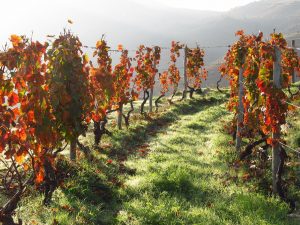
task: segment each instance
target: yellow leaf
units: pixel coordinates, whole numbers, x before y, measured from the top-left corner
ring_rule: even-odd
[[[102,45],[102,41],[100,39],[98,42],[97,40],[96,47],[97,48],[98,48]]]
[[[25,158],[23,154],[19,155],[17,155],[16,154],[15,159],[18,164],[22,164],[24,162],[24,158]]]
[[[14,47],[20,45],[18,44],[22,42],[22,38],[20,36],[13,34],[12,34],[10,38],[10,40],[12,43]]]
[[[84,58],[84,63],[88,63],[89,62],[89,58],[87,54],[85,54],[83,60]]]

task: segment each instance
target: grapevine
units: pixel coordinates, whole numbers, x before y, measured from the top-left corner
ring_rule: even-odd
[[[113,74],[114,74],[114,80],[115,88],[114,86],[115,94],[113,100],[114,103],[116,108],[118,108],[118,120],[120,120],[123,115],[127,128],[129,125],[129,121],[130,115],[134,109],[133,108],[133,101],[137,99],[138,95],[135,91],[133,87],[131,87],[131,83],[133,75],[134,69],[131,64],[132,59],[128,57],[128,50],[119,49],[123,52],[122,53],[120,59],[120,63],[115,66]],[[128,104],[128,102],[131,106],[131,108],[127,113],[127,115],[124,114],[122,110],[124,105]],[[118,121],[119,130],[121,127],[121,121]]]
[[[186,52],[187,62],[186,66],[187,72],[187,86],[190,90],[190,97],[192,98],[194,91],[200,89],[201,91],[201,86],[202,80],[207,78],[207,72],[204,67],[203,69],[204,63],[204,59],[203,61],[204,55],[204,51],[198,47],[193,49],[187,48]]]
[[[90,120],[90,114],[92,107],[92,99],[89,82],[89,70],[87,56],[81,51],[82,45],[78,37],[74,36],[70,31],[64,31],[52,44],[51,48],[48,51],[49,64],[48,65],[51,82],[50,82],[49,87],[51,103],[56,121],[55,123],[60,134],[66,142],[71,142],[70,153],[71,160],[76,160],[76,143],[79,136],[84,134],[87,130],[87,126]]]
[[[91,68],[90,73],[90,80],[93,99],[94,107],[92,111],[92,117],[94,124],[94,135],[95,137],[94,142],[95,146],[99,145],[101,138],[103,134],[111,134],[106,130],[105,126],[107,122],[106,116],[108,112],[112,108],[113,104],[113,100],[115,91],[114,82],[114,77],[112,73],[112,67],[111,65],[112,61],[110,57],[108,52],[109,48],[106,42],[103,38],[96,43],[96,49],[93,55],[97,57],[98,68]]]
[[[155,81],[155,75],[157,71],[157,70],[154,65],[159,59],[160,58],[155,58],[159,55],[153,54],[153,49],[145,46],[143,45],[142,44],[136,52],[136,56],[135,58],[137,62],[135,69],[135,70],[137,74],[134,81],[138,92],[142,91],[144,96],[143,99],[144,99],[141,106],[141,114],[145,113],[144,112],[144,106],[147,101],[149,97],[149,89],[153,88]]]
[[[170,56],[170,64],[168,70],[169,75],[168,80],[170,87],[171,88],[173,89],[173,93],[171,99],[172,100],[176,93],[178,88],[178,86],[180,79],[180,73],[178,68],[176,65],[177,60],[180,56],[180,50],[183,49],[184,45],[177,42],[173,41],[171,45]]]
[[[7,161],[8,173],[17,174],[17,189],[15,195],[0,209],[0,216],[9,214],[13,212],[28,183],[34,180],[37,185],[41,184],[47,174],[53,172],[54,161],[56,154],[55,148],[58,148],[61,144],[61,138],[56,126],[49,93],[49,75],[47,71],[46,56],[46,50],[48,43],[43,44],[39,42],[30,41],[24,36],[11,35],[12,47],[1,53],[0,54],[1,75],[0,76],[0,141],[0,153],[4,153]],[[44,201],[45,205],[51,197],[51,193],[45,192],[46,196]],[[45,187],[51,185],[49,180],[46,180]],[[25,176],[29,179],[24,180]]]
[[[252,153],[254,147],[264,143],[263,149],[265,150],[269,147],[280,146],[280,150],[279,154],[280,160],[280,168],[282,168],[284,163],[286,153],[283,147],[278,144],[285,141],[279,135],[281,131],[281,126],[285,124],[287,115],[292,108],[288,106],[287,102],[291,100],[283,90],[290,87],[294,69],[299,67],[298,57],[293,50],[288,48],[285,40],[282,34],[272,33],[269,41],[262,41],[263,34],[256,35],[245,35],[242,30],[236,33],[239,37],[239,41],[232,46],[225,58],[225,62],[220,68],[222,75],[229,77],[231,90],[230,100],[228,104],[229,110],[234,112],[235,116],[232,122],[232,132],[234,133],[237,122],[237,116],[239,112],[238,101],[238,89],[239,85],[243,85],[244,96],[242,100],[243,102],[243,121],[239,125],[243,128],[241,133],[235,133],[234,136],[238,135],[250,139],[250,143],[240,155],[240,159],[244,159]],[[282,190],[281,177],[282,170],[273,171],[273,191],[278,193],[281,198],[285,200],[285,195]],[[280,64],[282,69],[280,73],[280,87],[276,86],[273,78],[275,60],[280,60]],[[242,67],[244,84],[239,83],[239,74]],[[278,58],[278,51],[282,52],[282,58]],[[261,135],[261,139],[257,141],[252,140]]]

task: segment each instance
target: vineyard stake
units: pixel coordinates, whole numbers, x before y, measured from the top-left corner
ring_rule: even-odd
[[[153,85],[150,90],[149,99],[149,112],[152,113],[153,109],[153,99],[154,85]],[[156,61],[154,59],[153,65],[155,71],[156,69]],[[154,83],[155,83],[156,71],[153,78],[154,79]]]
[[[187,55],[188,49],[187,44],[184,49],[184,88],[183,99],[186,99],[186,95],[188,86],[187,75]]]
[[[280,161],[280,145],[278,141],[279,141],[280,137],[280,127],[277,127],[278,132],[273,132],[272,135],[272,139],[276,141],[275,142],[272,148],[272,181],[273,193],[276,194],[278,193],[276,182],[276,175],[279,167]],[[276,46],[275,47],[275,60],[273,66],[273,82],[276,88],[281,89],[281,53],[280,49]]]
[[[296,81],[296,75],[295,70],[293,67],[292,79],[292,83],[295,83]],[[291,44],[293,49],[295,50],[296,48],[295,44],[295,40],[292,40]]]
[[[72,161],[76,161],[76,138],[74,138],[71,140],[70,147],[70,158]]]
[[[236,151],[239,152],[240,152],[242,139],[241,135],[242,129],[242,125],[244,118],[244,108],[243,104],[244,92],[244,84],[243,86],[244,79],[243,75],[244,71],[243,64],[244,66],[245,57],[244,53],[242,57],[241,67],[239,71],[239,75],[238,88],[239,88],[238,93],[239,100],[238,105],[238,114],[237,123],[236,142]]]
[[[118,107],[117,114],[117,125],[119,130],[123,129],[122,128],[122,122],[123,108],[123,104],[121,103],[120,102]]]

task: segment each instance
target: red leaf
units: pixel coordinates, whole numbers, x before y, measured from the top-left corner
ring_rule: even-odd
[[[39,184],[44,180],[44,171],[43,170],[39,170],[37,174],[36,175],[35,181],[38,185]]]
[[[243,30],[239,30],[234,34],[237,36],[239,36],[244,35],[244,31]]]
[[[27,113],[27,117],[29,122],[33,122],[34,120],[34,112],[35,111],[31,110]]]
[[[19,96],[14,92],[10,92],[12,93],[8,96],[8,100],[9,106],[15,106],[19,101]]]

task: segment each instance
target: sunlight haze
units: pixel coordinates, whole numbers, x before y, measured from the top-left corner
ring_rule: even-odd
[[[147,5],[152,6],[154,5],[152,4],[171,6],[171,7],[182,8],[200,10],[221,11],[226,11],[231,9],[235,7],[241,6],[256,1],[254,0],[208,0],[210,1],[204,0],[154,0],[150,1],[138,0],[133,0],[136,2]]]
[[[98,33],[99,36],[104,33],[113,39],[118,34],[119,40],[123,41],[133,30],[140,30],[141,34],[137,39],[143,40],[143,33],[148,32],[150,26],[154,25],[158,32],[170,26],[169,23],[174,23],[178,26],[182,26],[186,24],[180,21],[176,22],[182,15],[176,17],[169,18],[162,23],[160,19],[162,17],[173,8],[179,8],[203,10],[225,11],[243,4],[253,2],[253,0],[212,0],[208,1],[200,0],[154,0],[150,1],[138,0],[88,0],[84,1],[78,0],[51,0],[30,0],[26,1],[22,0],[16,0],[12,1],[6,1],[2,2],[2,11],[0,18],[3,22],[1,28],[2,34],[0,38],[1,45],[7,41],[11,33],[31,35],[33,32],[33,37],[39,39],[43,38],[48,34],[58,34],[66,25],[68,28],[67,20],[71,19],[75,22],[71,27],[73,31],[81,35],[86,44],[92,44],[96,41],[94,33]],[[195,14],[185,13],[185,16],[193,18],[200,16],[202,18],[208,18],[207,14],[199,13]],[[155,33],[155,30],[150,29],[150,33]],[[119,41],[112,40],[114,45]],[[130,42],[135,42],[131,38]]]
[[[115,48],[120,44],[129,49],[135,49],[141,44],[150,46],[154,45],[169,46],[172,40],[176,40],[192,46],[198,43],[202,46],[228,46],[235,38],[234,33],[241,28],[250,33],[255,33],[261,30],[265,33],[272,32],[273,28],[285,33],[292,33],[300,30],[300,26],[298,22],[299,15],[298,8],[299,0],[263,0],[259,1],[251,0],[126,0],[51,0],[16,0],[12,1],[3,1],[1,5],[3,9],[0,15],[2,23],[1,27],[0,46],[8,42],[11,34],[26,35],[36,40],[47,41],[46,35],[58,35],[64,28],[71,29],[80,39],[84,45],[94,46],[104,33],[110,47]],[[220,60],[227,48],[212,48],[207,50],[206,61],[213,63]],[[72,20],[74,24],[67,24],[68,19]],[[85,50],[91,53],[91,49]]]

